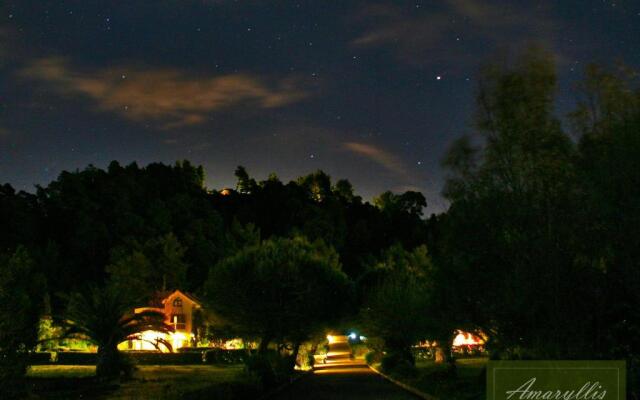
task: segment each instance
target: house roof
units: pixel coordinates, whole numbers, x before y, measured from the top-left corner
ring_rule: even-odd
[[[201,307],[201,302],[192,295],[186,293],[179,290],[175,290],[164,298],[162,301],[162,304],[165,304],[167,300],[175,296],[175,295],[179,295],[189,300],[193,303],[199,307]]]

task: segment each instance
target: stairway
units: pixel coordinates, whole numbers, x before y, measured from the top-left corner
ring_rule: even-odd
[[[327,363],[332,362],[342,362],[350,360],[351,354],[351,349],[349,345],[347,336],[332,336],[332,339],[329,344],[329,350],[326,357]]]

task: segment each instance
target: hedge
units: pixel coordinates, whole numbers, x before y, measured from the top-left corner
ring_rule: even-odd
[[[166,353],[159,353],[151,352],[147,353],[139,352],[137,353],[125,353],[127,357],[136,364],[143,365],[185,365],[202,364],[203,361],[201,352]]]
[[[42,365],[51,363],[52,357],[52,353],[48,352],[31,352],[33,353],[29,353],[29,364],[32,365]]]
[[[203,361],[208,364],[240,364],[244,362],[248,357],[252,353],[245,349],[235,349],[231,350],[223,349],[211,349],[205,351],[203,355]]]
[[[131,360],[134,364],[143,365],[196,365],[205,363],[208,364],[240,364],[244,362],[251,353],[248,349],[235,349],[231,350],[221,349],[193,348],[189,348],[175,353],[145,352],[123,352],[122,354]],[[65,365],[95,365],[97,361],[97,354],[85,352],[34,352],[29,354],[29,364],[34,365],[54,364]]]
[[[96,365],[97,361],[97,353],[77,352],[58,352],[54,354],[58,355],[51,358],[57,364],[62,365]]]

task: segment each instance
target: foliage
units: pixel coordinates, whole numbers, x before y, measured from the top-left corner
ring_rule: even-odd
[[[474,322],[492,337],[494,349],[503,351],[521,346],[536,348],[541,357],[576,357],[580,347],[591,339],[566,332],[585,332],[587,319],[566,317],[585,315],[595,293],[588,290],[581,291],[591,278],[589,270],[584,270],[580,276],[573,263],[573,227],[578,194],[573,163],[575,148],[552,113],[555,76],[553,63],[545,53],[536,49],[530,49],[510,67],[489,66],[484,71],[478,96],[477,126],[485,139],[482,149],[471,149],[469,140],[458,143],[445,161],[453,172],[445,192],[452,203],[449,211],[442,221],[444,234],[438,260],[449,271],[448,278],[452,293]],[[575,295],[583,298],[581,302],[574,302]]]
[[[60,262],[54,263],[47,260],[42,267],[48,281],[51,293],[76,291],[87,284],[103,285],[107,277],[106,266],[124,262],[127,255],[138,259],[129,261],[142,262],[135,252],[140,251],[148,257],[150,250],[143,248],[157,241],[157,250],[163,252],[162,245],[171,243],[173,234],[181,247],[165,250],[178,254],[184,252],[179,258],[187,265],[187,272],[177,280],[187,279],[185,290],[195,289],[205,279],[210,263],[224,254],[224,232],[222,217],[211,205],[209,192],[203,187],[203,172],[201,167],[196,167],[185,161],[172,166],[151,164],[143,168],[134,163],[124,167],[114,161],[104,170],[91,166],[81,171],[61,173],[58,179],[46,186],[38,188],[36,209],[43,219],[37,233],[45,239],[38,245],[42,248],[51,242]],[[164,266],[150,259],[151,277],[161,277],[168,271],[157,271]],[[55,313],[60,313],[62,304],[53,303]]]
[[[292,355],[284,355],[276,351],[269,351],[253,354],[246,359],[245,366],[248,373],[258,381],[263,389],[272,389],[278,385],[283,383],[289,380],[293,372],[291,367],[294,363],[292,361]]]
[[[105,268],[113,284],[120,286],[122,292],[136,295],[142,304],[157,292],[164,292],[186,287],[187,283],[186,275],[188,267],[184,260],[185,249],[172,232],[160,237],[148,240],[142,245],[135,241],[113,249],[111,253],[111,264]]]
[[[319,328],[339,316],[341,307],[347,299],[349,288],[348,279],[341,270],[338,256],[332,249],[321,242],[312,243],[301,237],[290,239],[269,239],[257,245],[247,247],[235,255],[225,259],[212,268],[205,286],[207,302],[210,308],[242,331],[251,331],[262,338],[261,349],[265,349],[270,341],[301,343]]]
[[[372,350],[365,355],[365,362],[369,365],[374,365],[380,363],[382,359],[383,354],[380,351]]]
[[[437,243],[434,260],[442,274],[436,280],[447,283],[450,296],[466,314],[463,321],[486,332],[491,339],[488,345],[494,357],[515,358],[626,358],[632,374],[639,364],[640,344],[637,339],[640,322],[639,269],[640,179],[640,92],[636,75],[624,70],[613,71],[593,66],[587,68],[585,79],[578,87],[580,98],[576,111],[570,114],[574,133],[580,137],[576,145],[562,129],[553,112],[555,77],[553,62],[542,51],[530,50],[510,66],[491,66],[484,71],[478,95],[477,127],[484,139],[478,148],[468,139],[458,142],[444,160],[451,172],[445,193],[451,202],[450,211],[436,220]]]
[[[577,163],[578,176],[583,195],[579,209],[580,236],[577,245],[580,258],[576,262],[584,269],[596,270],[595,289],[599,295],[591,312],[595,320],[592,329],[594,333],[589,350],[608,358],[625,358],[629,369],[629,376],[637,375],[640,367],[640,293],[640,236],[637,231],[640,224],[640,134],[640,84],[637,71],[632,71],[627,68],[606,69],[590,65],[586,72],[586,77],[580,88],[581,99],[573,118],[574,125],[582,135],[579,145],[580,154]],[[640,390],[637,380],[630,380],[629,391],[635,391],[637,397]]]
[[[69,295],[67,308],[65,314],[66,327],[65,336],[78,336],[94,342],[98,347],[96,375],[102,378],[118,376],[122,370],[126,372],[127,365],[117,349],[117,345],[132,336],[146,330],[168,331],[169,327],[164,321],[165,317],[163,313],[155,310],[145,310],[134,314],[132,311],[134,306],[129,295],[121,291],[120,287],[110,284],[100,287],[94,286],[89,288],[84,292],[76,292]]]
[[[368,278],[361,283],[365,288],[365,300],[360,316],[364,330],[369,337],[380,338],[384,343],[384,348],[389,354],[389,359],[402,359],[411,364],[415,363],[411,351],[411,346],[421,339],[433,334],[439,321],[435,320],[428,314],[433,283],[430,279],[432,265],[429,257],[426,252],[426,247],[422,246],[411,252],[407,252],[400,247],[391,248],[384,255],[381,261],[372,269]]]
[[[243,363],[251,354],[249,350],[245,349],[235,349],[231,350],[223,349],[213,349],[204,351],[203,356],[203,362],[210,364],[234,364]]]
[[[26,371],[29,353],[37,344],[39,318],[42,311],[42,292],[44,284],[43,279],[34,272],[33,261],[24,247],[18,247],[11,255],[0,255],[0,398],[21,398],[24,393],[23,377]]]

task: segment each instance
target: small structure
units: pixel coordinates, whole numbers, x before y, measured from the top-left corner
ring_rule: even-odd
[[[190,346],[195,339],[195,316],[202,308],[201,304],[193,297],[179,290],[176,290],[165,297],[161,301],[162,307],[146,307],[136,308],[134,312],[139,313],[148,310],[154,310],[162,312],[166,317],[166,322],[171,325],[173,329],[169,333],[154,331],[145,331],[120,344],[119,347],[122,350],[158,350],[166,352],[174,351],[182,347]]]

